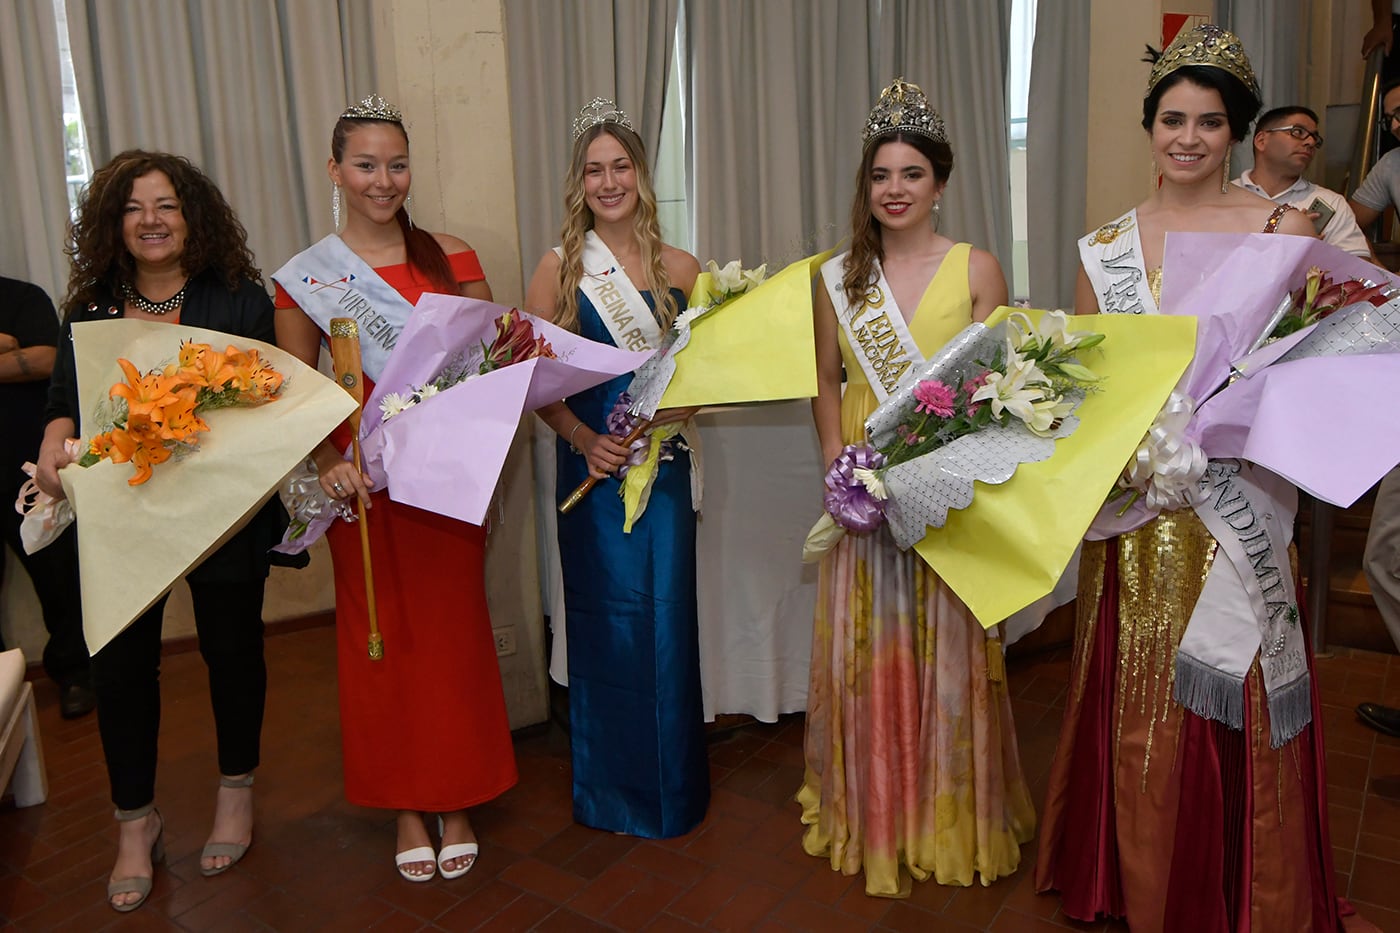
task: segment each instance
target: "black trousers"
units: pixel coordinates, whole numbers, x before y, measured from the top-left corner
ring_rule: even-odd
[[[238,776],[258,766],[267,677],[264,657],[262,610],[265,580],[259,579],[236,583],[189,582],[200,651],[207,666],[216,733],[219,773]],[[115,806],[127,810],[139,808],[154,800],[160,710],[159,679],[162,619],[166,601],[164,597],[92,658],[93,680],[98,699],[98,722]]]
[[[11,549],[30,578],[41,607],[44,624],[49,636],[42,655],[43,666],[48,676],[61,685],[87,678],[89,666],[88,654],[83,635],[75,529],[72,525],[54,542],[32,555],[25,554],[20,536],[22,518],[12,506],[19,487],[17,483],[0,504],[0,532],[6,545]],[[5,647],[0,638],[0,651]]]

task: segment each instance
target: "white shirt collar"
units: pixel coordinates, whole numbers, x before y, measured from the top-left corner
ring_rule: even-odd
[[[1246,169],[1241,175],[1239,179],[1241,186],[1261,196],[1279,203],[1283,203],[1298,197],[1307,195],[1314,188],[1313,183],[1300,176],[1289,188],[1272,195],[1253,181],[1251,171]]]

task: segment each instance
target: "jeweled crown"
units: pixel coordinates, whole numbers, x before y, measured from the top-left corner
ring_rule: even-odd
[[[866,144],[880,137],[899,132],[907,132],[923,136],[938,142],[948,143],[945,124],[942,118],[930,105],[927,97],[920,87],[899,77],[881,91],[879,99],[870,112],[862,136]]]
[[[616,124],[634,132],[633,124],[627,114],[619,108],[615,102],[607,98],[595,97],[582,107],[572,125],[574,141],[593,126],[606,123]]]
[[[1167,47],[1153,65],[1148,78],[1147,93],[1151,92],[1164,77],[1185,66],[1201,66],[1221,69],[1239,79],[1258,100],[1262,96],[1259,83],[1240,39],[1230,31],[1211,23],[1203,23],[1179,34]]]
[[[358,103],[351,105],[339,116],[342,119],[382,120],[402,124],[402,113],[378,95],[370,95]]]

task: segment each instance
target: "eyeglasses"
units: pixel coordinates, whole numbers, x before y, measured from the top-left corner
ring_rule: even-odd
[[[1263,131],[1268,133],[1287,132],[1292,138],[1300,141],[1310,139],[1314,141],[1315,148],[1321,149],[1323,145],[1323,138],[1320,134],[1301,125],[1295,124],[1269,128]],[[1400,116],[1400,111],[1395,114],[1386,115],[1387,121],[1396,116]]]
[[[1383,113],[1381,116],[1381,121],[1382,125],[1388,128],[1394,124],[1397,120],[1400,120],[1400,110],[1396,110],[1388,113]]]

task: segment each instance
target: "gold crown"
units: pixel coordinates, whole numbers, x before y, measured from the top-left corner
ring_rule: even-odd
[[[1148,95],[1165,76],[1183,67],[1190,66],[1214,67],[1225,71],[1240,80],[1258,100],[1262,98],[1261,89],[1241,41],[1233,32],[1209,23],[1204,23],[1180,34],[1167,46],[1150,71],[1147,88]]]
[[[349,107],[340,115],[340,119],[377,120],[387,121],[402,124],[402,113],[378,95],[370,95],[360,102]]]
[[[920,87],[899,77],[881,92],[879,99],[870,112],[862,136],[866,144],[877,138],[899,132],[907,132],[923,136],[938,142],[949,143],[943,118],[929,104],[928,99]]]
[[[634,130],[633,124],[627,114],[618,107],[611,99],[596,97],[582,107],[572,124],[574,141],[593,126],[606,123],[616,124],[628,130]]]

